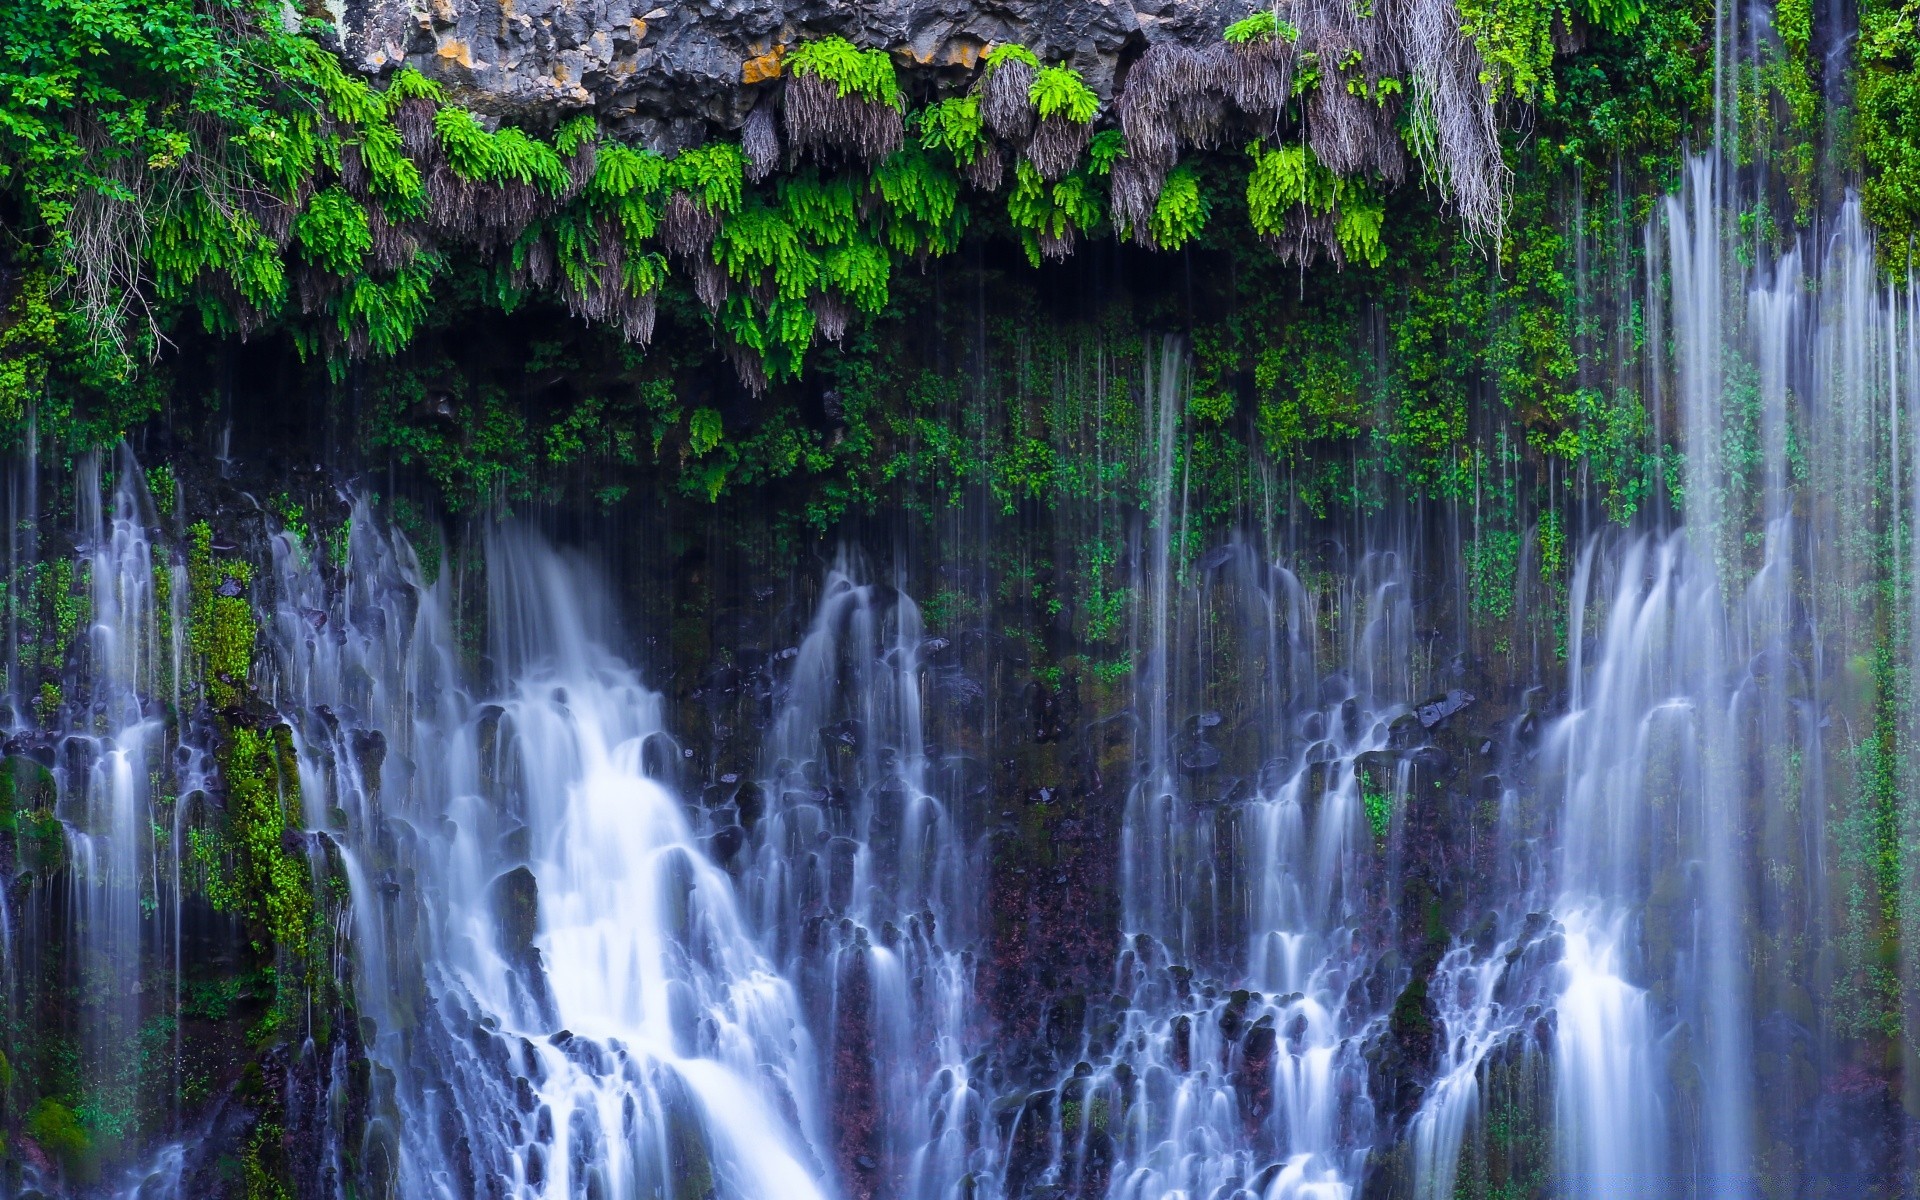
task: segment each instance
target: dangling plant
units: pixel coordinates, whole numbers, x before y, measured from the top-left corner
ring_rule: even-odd
[[[1103,217],[1096,189],[1085,171],[1076,171],[1052,186],[1042,180],[1031,164],[1023,161],[1016,168],[1014,187],[1009,196],[1008,213],[1032,265],[1038,267],[1043,259],[1062,260],[1071,254],[1078,235],[1093,230]]]
[[[1182,165],[1171,172],[1161,190],[1150,223],[1151,244],[1168,251],[1178,250],[1197,237],[1206,224],[1211,205],[1201,185],[1198,173]]]
[[[1285,259],[1309,260],[1317,247],[1341,263],[1350,257],[1375,267],[1385,260],[1379,234],[1384,221],[1384,203],[1361,181],[1339,177],[1322,165],[1308,146],[1285,146],[1269,150],[1258,141],[1248,148],[1255,163],[1248,180],[1247,199],[1250,224]]]
[[[1279,17],[1275,11],[1264,8],[1228,25],[1222,36],[1228,44],[1243,45],[1276,39],[1292,43],[1299,39],[1299,30],[1291,22]]]
[[[1042,120],[1059,116],[1072,123],[1084,125],[1092,121],[1098,110],[1099,97],[1084,81],[1077,71],[1063,64],[1039,69],[1029,90],[1029,97]]]
[[[1099,109],[1099,98],[1074,69],[1062,65],[1040,69],[1029,89],[1029,97],[1040,119],[1027,150],[1027,157],[1044,180],[1052,182],[1060,179],[1075,166],[1086,149],[1091,132],[1090,124]]]
[[[896,252],[918,258],[950,254],[957,249],[971,215],[959,202],[959,180],[924,151],[910,145],[883,163],[875,172],[873,184],[882,201],[882,223],[887,244]]]
[[[344,276],[356,275],[373,245],[366,210],[340,187],[332,187],[314,195],[293,225],[293,232],[304,259],[321,270]]]
[[[984,123],[998,138],[1011,143],[1023,143],[1031,136],[1035,117],[1031,92],[1040,68],[1039,60],[1030,50],[1016,43],[1003,43],[992,48],[985,57],[982,76],[977,86]]]
[[[779,166],[782,156],[782,152],[778,126],[771,100],[764,97],[748,114],[741,131],[741,146],[747,160],[746,177],[748,181],[758,183],[770,176]]]
[[[1270,9],[1258,11],[1228,26],[1223,35],[1227,50],[1220,67],[1226,89],[1235,106],[1265,134],[1277,134],[1283,108],[1292,93],[1293,44],[1301,37],[1299,29]]]
[[[881,50],[860,50],[844,38],[836,36],[801,45],[786,60],[792,75],[784,98],[786,130],[791,153],[797,158],[808,154],[829,159],[849,154],[871,164],[899,148],[903,137],[902,102],[891,58]]]

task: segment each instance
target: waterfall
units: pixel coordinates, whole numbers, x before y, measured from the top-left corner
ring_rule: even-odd
[[[860,582],[861,569],[844,553],[825,577],[815,615],[790,660],[792,666],[764,744],[760,780],[739,790],[717,815],[718,837],[737,847],[744,823],[754,843],[744,886],[790,977],[811,983],[816,1027],[823,1031],[835,1112],[870,1104],[877,1129],[849,1122],[835,1131],[841,1174],[852,1194],[939,1198],[975,1170],[992,1172],[993,1147],[982,1140],[984,1098],[969,1066],[982,1032],[972,1008],[973,936],[978,926],[977,862],[949,770],[929,754],[922,652],[946,649],[925,637],[918,606],[901,587]]]
[[[792,989],[761,954],[726,875],[709,859],[670,784],[677,750],[661,723],[659,700],[620,658],[607,602],[591,572],[522,528],[500,527],[487,537],[488,623],[495,680],[476,695],[462,685],[445,590],[420,587],[405,543],[387,541],[361,509],[352,527],[348,591],[323,608],[297,604],[322,593],[283,555],[289,605],[276,614],[279,703],[300,716],[302,773],[323,811],[337,811],[353,894],[357,995],[378,1026],[368,1048],[390,1083],[389,1113],[374,1125],[396,1194],[412,1196],[825,1196],[810,1039]]]

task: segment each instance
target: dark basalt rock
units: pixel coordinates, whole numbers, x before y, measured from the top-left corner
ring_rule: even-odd
[[[860,6],[804,0],[715,0],[699,5],[658,4],[655,0],[530,0],[507,8],[464,0],[347,0],[339,27],[348,64],[377,77],[408,65],[443,83],[458,101],[487,116],[547,128],[572,111],[590,111],[619,136],[663,149],[705,142],[719,132],[741,130],[763,94],[781,78],[784,50],[797,42],[832,35],[891,52],[909,92],[959,91],[992,44],[1013,41],[1029,46],[1044,62],[1066,61],[1104,98],[1112,97],[1125,66],[1148,45],[1165,41],[1211,46],[1227,22],[1244,14],[1245,5],[1215,0],[1138,0],[1113,4],[1087,0],[885,0]]]

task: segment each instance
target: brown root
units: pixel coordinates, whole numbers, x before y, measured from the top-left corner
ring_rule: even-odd
[[[720,217],[684,191],[675,191],[668,201],[659,222],[659,236],[668,253],[681,261],[707,258],[712,244],[720,229]]]
[[[808,75],[791,78],[785,90],[783,108],[789,154],[794,162],[810,156],[829,163],[851,157],[873,164],[897,151],[905,140],[902,113],[888,104],[871,102],[856,96],[839,96],[837,85],[819,76]]]
[[[968,184],[984,192],[996,192],[1003,185],[1005,174],[1005,160],[999,147],[989,144],[981,148],[973,162],[962,167],[961,174]]]
[[[382,272],[392,272],[412,261],[419,249],[419,240],[404,228],[389,221],[383,208],[377,202],[366,206],[371,240],[370,259],[375,269]]]
[[[761,182],[777,169],[782,157],[779,131],[772,100],[763,97],[749,113],[742,128],[742,147],[747,159],[746,177],[749,182]]]
[[[1164,184],[1166,172],[1156,171],[1128,156],[1116,161],[1110,180],[1110,199],[1113,221],[1117,229],[1126,230],[1137,244],[1154,249],[1150,225],[1160,190]]]
[[[809,304],[815,318],[817,332],[827,340],[836,344],[841,342],[852,320],[853,310],[848,302],[829,291],[816,291],[809,297]]]
[[[756,397],[765,393],[770,385],[764,366],[758,353],[722,333],[719,337],[720,350],[733,366],[743,386]]]
[[[1028,159],[1045,182],[1055,182],[1067,175],[1081,160],[1091,139],[1091,124],[1075,123],[1060,113],[1040,121],[1026,151]]]
[[[1411,139],[1424,173],[1456,207],[1471,239],[1500,241],[1506,214],[1510,174],[1501,152],[1491,84],[1483,80],[1479,54],[1459,30],[1460,18],[1453,0],[1400,0],[1404,46],[1412,83]]]
[[[1258,41],[1225,47],[1220,72],[1227,96],[1260,136],[1276,136],[1292,86],[1293,46],[1281,38],[1271,37]]]
[[[433,134],[436,106],[432,100],[416,97],[402,100],[394,114],[394,123],[401,136],[402,143],[408,155],[418,161],[427,159],[437,148]]]
[[[707,309],[715,312],[725,303],[729,289],[729,280],[725,269],[708,256],[699,256],[692,264],[694,289],[696,296]]]
[[[989,72],[980,83],[981,111],[985,125],[998,139],[1018,145],[1032,136],[1037,115],[1029,96],[1037,73],[1032,66],[1018,59],[1009,59]]]

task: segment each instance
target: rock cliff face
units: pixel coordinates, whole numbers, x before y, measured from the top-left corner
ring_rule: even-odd
[[[968,81],[982,53],[997,42],[1019,41],[1047,61],[1067,61],[1104,97],[1111,97],[1128,63],[1150,44],[1169,39],[1187,42],[1215,39],[1225,23],[1247,10],[1245,0],[880,0],[857,4],[812,0],[708,0],[660,5],[654,0],[349,0],[329,13],[342,32],[348,60],[374,76],[409,65],[448,85],[461,101],[488,115],[540,126],[575,111],[591,110],[620,135],[661,148],[690,144],[740,126],[758,98],[782,77],[781,59],[795,41],[835,34],[892,52],[907,89],[934,93]]]

